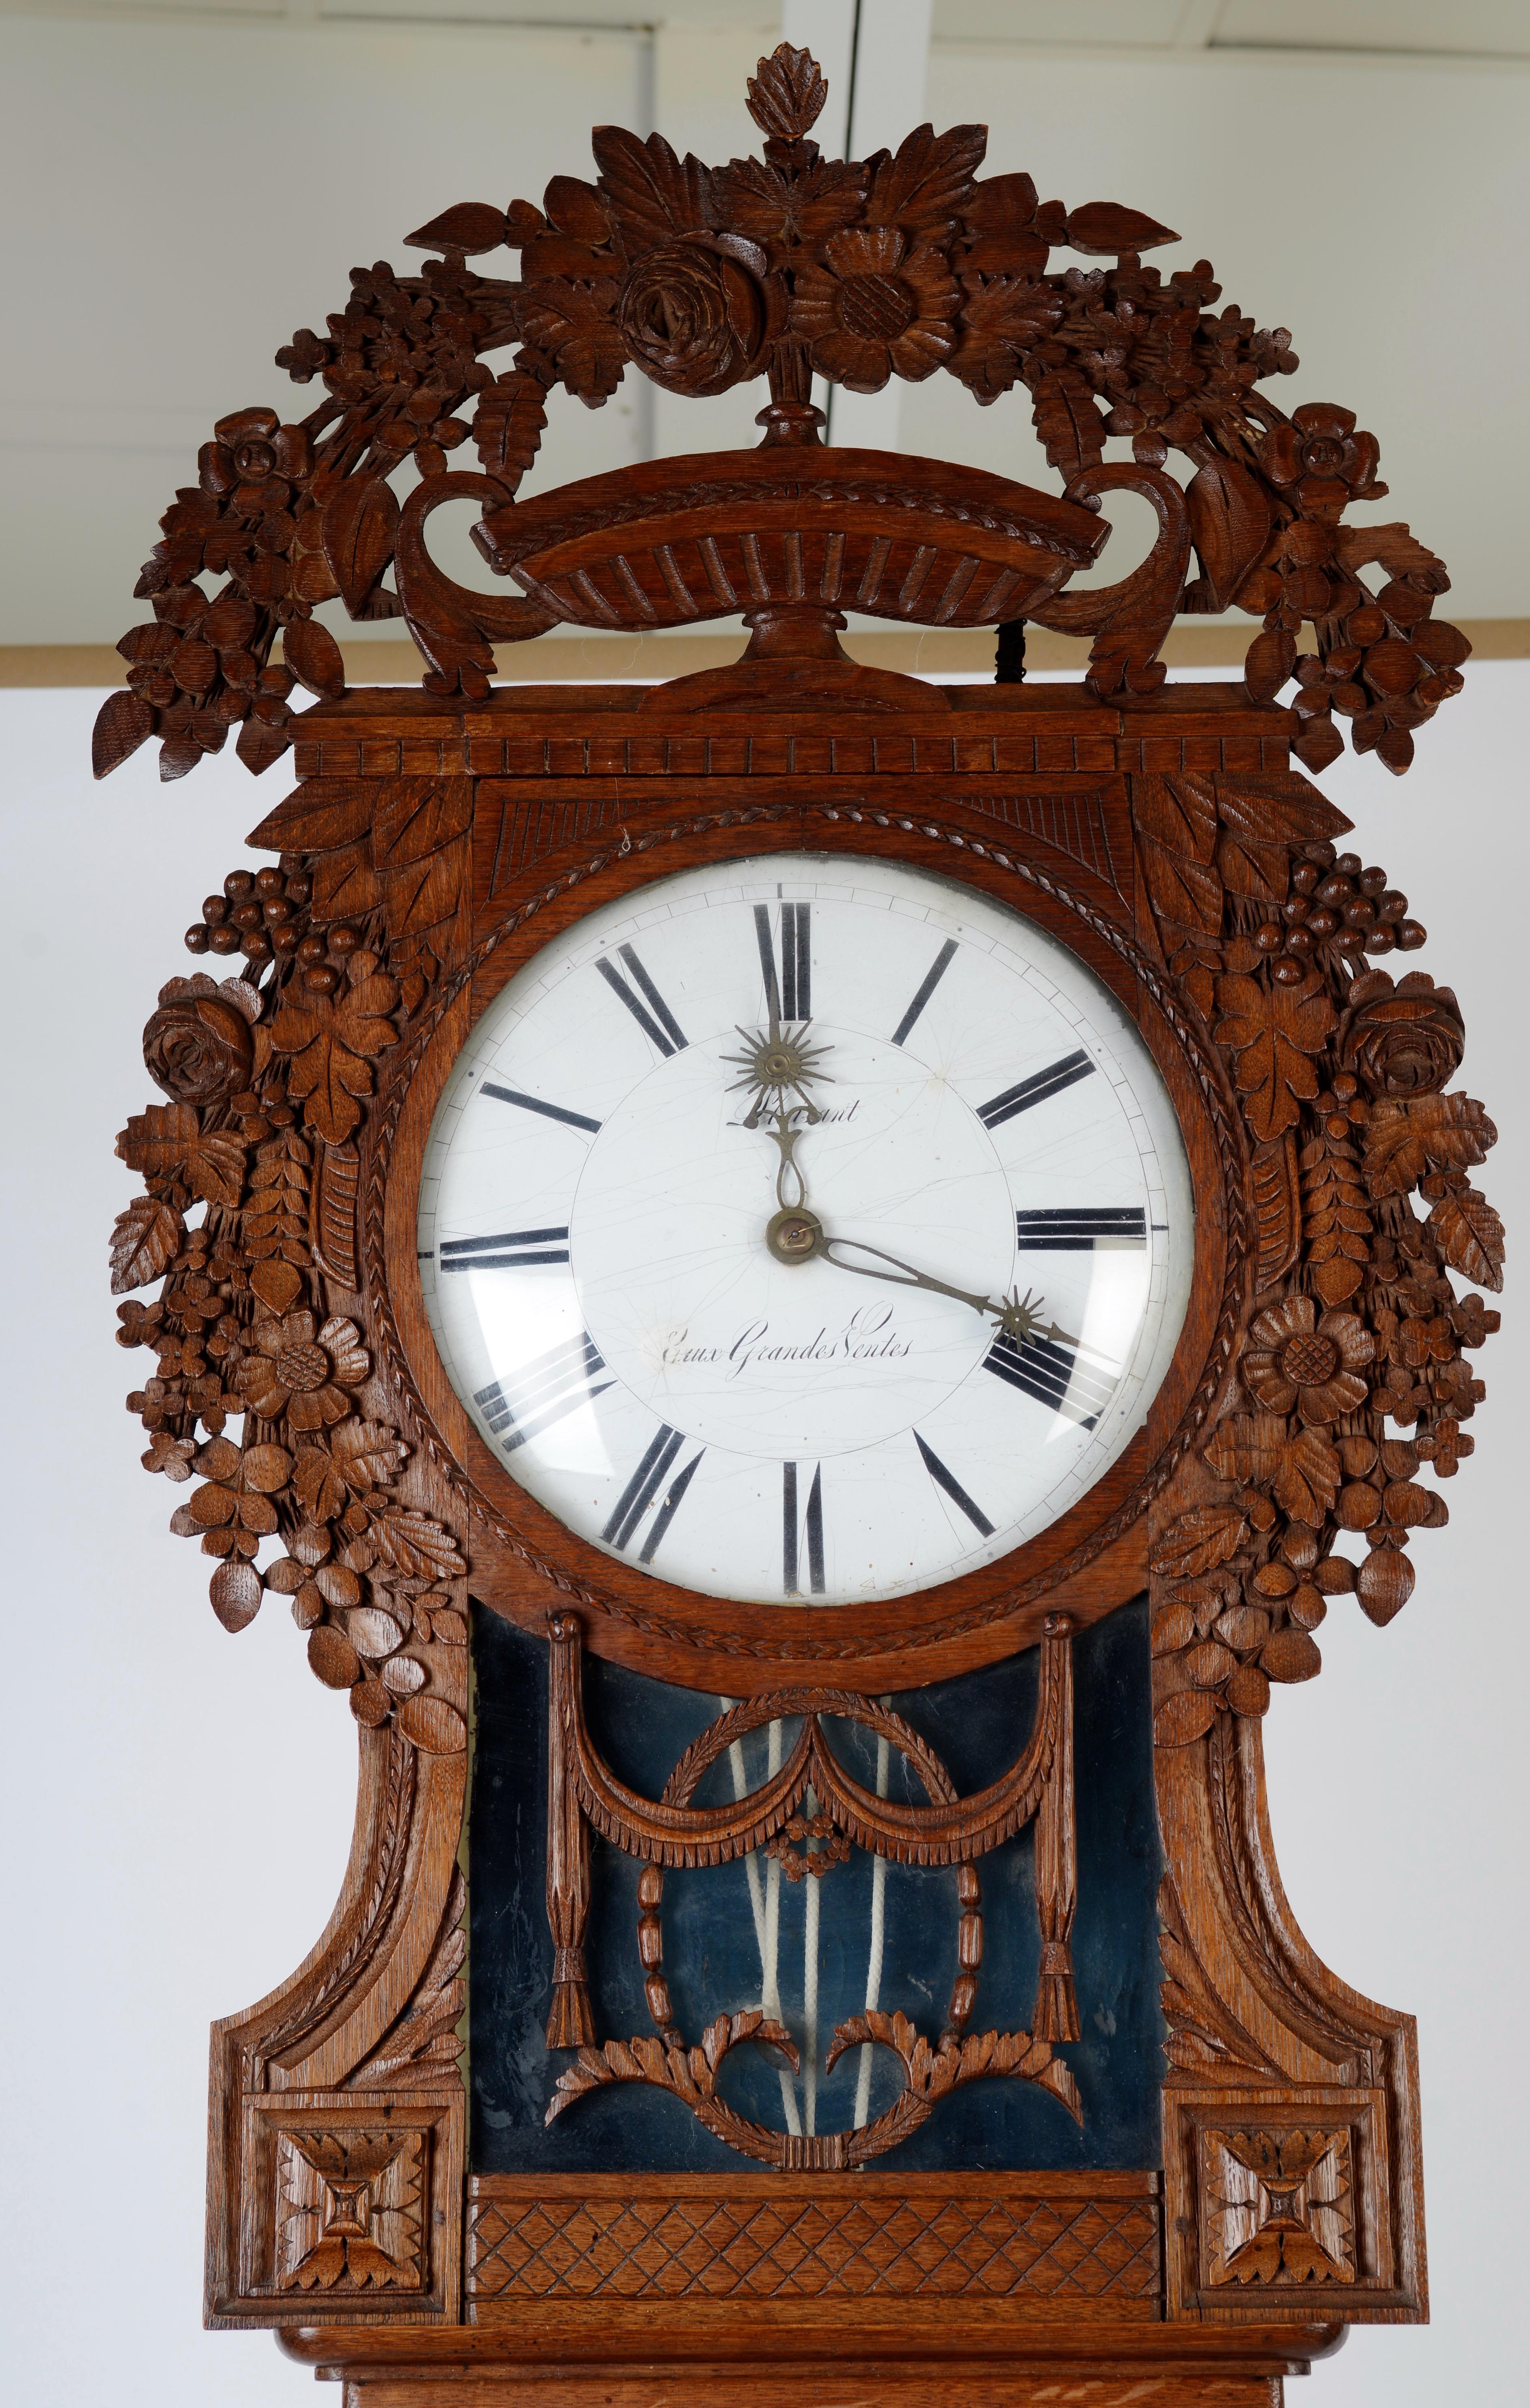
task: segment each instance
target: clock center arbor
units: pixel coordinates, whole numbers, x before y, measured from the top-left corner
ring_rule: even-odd
[[[170,778],[227,739],[258,773],[292,751],[297,780],[187,934],[228,970],[170,979],[144,1034],[154,1103],[118,1140],[146,1186],[112,1237],[122,1341],[158,1358],[131,1402],[231,1631],[285,1598],[320,1681],[350,1696],[362,1771],[351,1865],[330,1927],[296,1974],[214,2031],[207,2304],[383,2401],[713,2393],[838,2400],[847,2369],[899,2396],[1052,2398],[1059,2381],[1251,2407],[1363,2323],[1426,2313],[1414,2026],[1352,1992],[1313,1957],[1283,1900],[1265,1811],[1260,1724],[1279,1688],[1314,1676],[1329,1610],[1392,1619],[1469,1438],[1503,1232],[1471,1179],[1494,1130],[1453,1080],[1465,1043],[1454,994],[1386,961],[1424,933],[1308,778],[1351,739],[1399,773],[1468,649],[1432,610],[1448,580],[1407,527],[1343,523],[1379,486],[1375,440],[1327,404],[1281,412],[1259,388],[1296,361],[1221,298],[1205,262],[1164,280],[1141,256],[1176,236],[1116,204],[1041,204],[1025,176],[981,177],[983,129],[921,130],[865,163],[821,158],[817,66],[783,44],[749,85],[764,155],[716,168],[612,127],[595,132],[596,181],[555,177],[541,206],[462,204],[416,234],[423,275],[356,270],[346,309],[278,356],[324,398],[300,422],[254,407],[222,420],[164,521],[95,744],[103,774],[152,734]],[[1061,494],[972,467],[825,445],[814,378],[863,391],[942,370],[988,404],[1023,389]],[[555,393],[601,404],[630,367],[698,400],[759,378],[763,439],[522,495]],[[636,634],[742,618],[741,657],[658,685],[538,683],[535,638],[561,626]],[[996,633],[995,681],[946,686],[854,662],[838,642],[849,616]],[[1176,614],[1237,608],[1260,620],[1240,682],[1168,687],[1159,652]],[[426,660],[422,690],[351,689],[323,608],[402,621]],[[1159,533],[1137,569],[1088,590],[1113,490],[1145,495]],[[503,595],[461,587],[430,552],[431,513],[465,499]],[[1028,622],[1080,639],[1079,683],[1024,681]],[[519,281],[467,264],[508,247]]]

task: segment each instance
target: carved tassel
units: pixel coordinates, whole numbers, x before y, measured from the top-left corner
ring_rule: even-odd
[[[1043,1642],[1043,1684],[1054,1687],[1057,1702],[1057,1738],[1037,1816],[1036,1844],[1036,1881],[1041,1956],[1032,2030],[1034,2038],[1052,2042],[1078,2040],[1080,2028],[1070,1942],[1077,1906],[1077,1842],[1073,1744],[1073,1696],[1070,1618],[1060,1614],[1048,1617]]]
[[[575,1616],[560,1612],[550,1621],[550,1698],[547,1874],[547,1910],[554,1948],[552,2000],[546,2033],[550,2049],[578,2048],[594,2042],[595,2028],[587,1985],[584,1943],[590,1905],[589,1833],[573,1778],[572,1756],[577,1683],[579,1678],[579,1627]]]

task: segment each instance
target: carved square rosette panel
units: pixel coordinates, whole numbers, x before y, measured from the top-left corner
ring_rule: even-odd
[[[362,2386],[367,2324],[441,2367],[465,2316],[524,2364],[595,2350],[679,2365],[701,2326],[764,2381],[771,2348],[933,2347],[930,2302],[977,2301],[988,2355],[1035,2361],[1040,2320],[1108,2333],[1112,2382],[1172,2335],[1174,2399],[1251,2403],[1352,2322],[1426,2313],[1414,2027],[1347,1988],[1309,1951],[1280,1889],[1259,1744],[1273,1695],[1317,1673],[1330,1609],[1387,1624],[1410,1595],[1414,1533],[1439,1525],[1482,1390],[1467,1357],[1494,1331],[1504,1232],[1471,1177],[1496,1135],[1480,1103],[1453,1088],[1466,1037],[1455,994],[1400,963],[1425,933],[1309,779],[1351,741],[1400,773],[1468,651],[1434,609],[1446,572],[1403,524],[1346,526],[1347,509],[1380,497],[1377,443],[1337,406],[1280,410],[1259,387],[1297,366],[1285,336],[1223,308],[1205,262],[1164,280],[1141,254],[1177,236],[1134,209],[1040,202],[1024,175],[982,179],[983,128],[922,129],[867,163],[820,159],[818,68],[783,44],[749,86],[765,156],[716,169],[615,128],[596,132],[597,180],[555,177],[542,206],[462,204],[408,239],[434,256],[418,279],[358,270],[347,309],[279,357],[325,395],[300,423],[254,407],[220,421],[142,575],[152,616],[122,640],[129,679],[97,722],[99,774],[154,735],[170,778],[227,739],[257,772],[292,752],[297,777],[186,936],[226,971],[169,979],[145,1031],[145,1066],[164,1098],[129,1118],[117,1150],[145,1182],[111,1239],[121,1342],[155,1357],[130,1401],[230,1632],[285,1599],[319,1680],[350,1700],[362,1762],[353,1852],[333,1921],[299,1973],[214,2030],[207,2311],[213,2323],[267,2323]],[[667,872],[795,851],[921,869],[1037,924],[1085,965],[1139,1032],[1179,1119],[1195,1202],[1192,1296],[1170,1366],[1122,1454],[1037,1536],[918,1595],[825,1616],[702,1596],[575,1535],[514,1481],[453,1390],[429,1328],[417,1258],[422,1165],[436,1107],[476,1020],[550,939]],[[891,2048],[904,2071],[894,2107],[851,2133],[768,2132],[729,2106],[717,2077],[729,2050],[789,2038],[760,2008],[682,2032],[662,1962],[664,1872],[800,1848],[954,1870],[960,1968],[941,2029],[871,2010],[836,2028],[833,2050]],[[870,2172],[970,2080],[1032,2081],[1076,2116],[1074,1639],[1148,1590],[1165,2024],[1162,2167],[1081,2176]],[[665,2089],[738,2159],[714,2185],[649,2173],[468,2179],[462,2044],[470,1597],[548,1645],[548,1916],[550,2120],[613,2084]],[[814,377],[865,390],[940,367],[984,401],[1023,388],[1063,496],[985,471],[824,445]],[[553,391],[599,403],[630,367],[694,398],[767,379],[760,448],[657,462],[522,497]],[[744,614],[744,657],[662,686],[492,686],[495,650],[563,625],[643,632]],[[885,1698],[1040,1651],[1035,1728],[1002,1778],[969,1799]],[[616,1783],[582,1717],[586,1656],[725,1701],[655,1799]],[[1028,2030],[967,2030],[980,1995],[979,1857],[1034,1823],[1041,1968]],[[599,2031],[586,1955],[593,1836],[636,1858],[647,2033]],[[847,611],[998,633],[995,684],[943,687],[851,662],[836,641]],[[1241,684],[1168,688],[1158,651],[1175,614],[1237,608],[1259,618]],[[317,609],[337,596],[364,623],[400,617],[426,659],[423,691],[354,691]],[[916,1759],[926,1802],[896,1810],[838,1775],[822,1724],[837,1716]],[[801,1726],[792,1760],[725,1811],[695,1802],[707,1766],[772,1716]],[[1099,554],[1112,490],[1146,495],[1160,533],[1142,566],[1104,590],[1064,591]],[[470,498],[480,549],[515,594],[469,593],[430,556],[430,513]],[[1078,686],[1023,683],[1027,620],[1090,642]],[[467,265],[502,246],[522,253],[519,280]],[[1106,264],[1048,273],[1053,247]]]

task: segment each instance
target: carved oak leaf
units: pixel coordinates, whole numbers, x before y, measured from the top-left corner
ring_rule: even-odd
[[[327,1448],[312,1444],[297,1450],[292,1484],[312,1525],[326,1524],[345,1510],[348,1495],[346,1484]],[[358,1424],[341,1425],[347,1432],[370,1426]]]
[[[120,1295],[150,1283],[159,1277],[180,1250],[185,1228],[179,1212],[167,1203],[147,1196],[136,1199],[115,1221],[110,1243],[111,1292]]]
[[[142,1173],[149,1184],[182,1182],[196,1197],[232,1209],[239,1204],[247,1149],[243,1141],[231,1131],[203,1132],[196,1109],[185,1103],[149,1107],[144,1113],[131,1117],[116,1140],[116,1153],[128,1167]]]
[[[1209,1571],[1234,1555],[1247,1536],[1248,1526],[1242,1514],[1234,1506],[1197,1505],[1178,1517],[1159,1540],[1152,1554],[1152,1570],[1169,1580],[1191,1578]]]
[[[1236,973],[1217,979],[1217,998],[1224,1015],[1214,1028],[1215,1040],[1236,1054],[1236,1085],[1246,1099],[1247,1116],[1259,1140],[1270,1142],[1298,1122],[1300,1102],[1317,1096],[1322,1082],[1309,1057],[1322,1053],[1337,1019],[1321,978],[1314,974],[1296,986],[1263,987],[1251,977]]]
[[[1430,1212],[1428,1224],[1449,1264],[1466,1277],[1494,1290],[1501,1289],[1505,1245],[1505,1227],[1497,1211],[1476,1188],[1465,1184],[1443,1197]]]
[[[1481,1164],[1498,1134],[1480,1103],[1460,1093],[1442,1096],[1431,1094],[1404,1099],[1381,1098],[1375,1104],[1365,1132],[1365,1169],[1370,1191],[1377,1197],[1408,1192],[1429,1170],[1452,1171]]]
[[[625,347],[614,319],[619,288],[613,280],[602,278],[586,286],[554,279],[527,288],[522,310],[522,334],[551,355],[559,380],[589,406],[596,407],[619,388],[625,363]]]
[[[398,1006],[399,991],[394,980],[372,970],[333,996],[302,990],[298,998],[289,987],[271,1030],[274,1049],[293,1057],[289,1074],[289,1096],[304,1104],[304,1121],[333,1145],[343,1143],[360,1123],[360,1101],[373,1093],[373,1074],[369,1060],[397,1042],[397,1031],[388,1015]],[[370,961],[376,957],[357,954],[351,962]]]

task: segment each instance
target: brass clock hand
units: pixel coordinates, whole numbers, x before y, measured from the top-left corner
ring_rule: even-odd
[[[1018,1342],[1031,1336],[1080,1352],[1088,1352],[1081,1340],[1054,1322],[1042,1323],[1045,1299],[1027,1291],[1022,1298],[1016,1288],[997,1302],[987,1296],[965,1290],[922,1271],[882,1250],[857,1240],[821,1236],[815,1251],[839,1268],[860,1275],[945,1295],[998,1322],[1001,1331]],[[892,1266],[885,1271],[870,1264],[846,1261],[837,1250],[846,1247],[876,1257],[878,1263]]]
[[[766,1228],[766,1244],[780,1260],[795,1263],[810,1259],[822,1238],[822,1224],[807,1206],[806,1180],[794,1154],[803,1127],[816,1124],[823,1115],[808,1091],[813,1083],[829,1080],[819,1065],[830,1048],[808,1042],[808,1020],[782,1025],[773,999],[766,1031],[737,1029],[747,1050],[723,1059],[739,1066],[744,1073],[732,1086],[753,1091],[753,1100],[742,1125],[752,1129],[766,1122],[780,1156],[776,1183],[777,1210]],[[799,1110],[804,1117],[799,1126],[793,1117]]]

